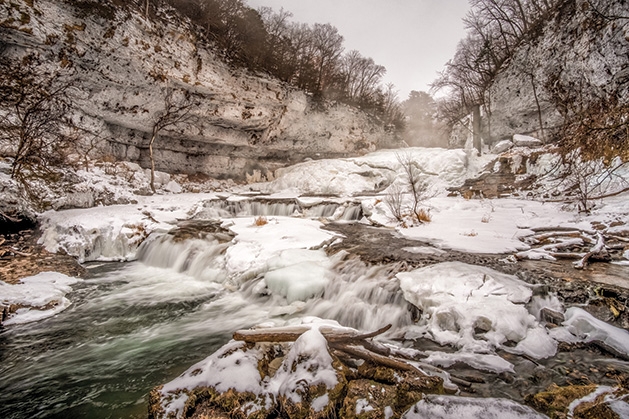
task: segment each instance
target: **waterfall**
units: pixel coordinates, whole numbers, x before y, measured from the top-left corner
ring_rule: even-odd
[[[277,201],[257,199],[227,200],[218,200],[217,199],[204,202],[203,207],[194,218],[201,219],[218,219],[244,217],[259,216],[264,216],[268,217],[277,216],[301,216],[309,218],[326,218],[334,220],[351,221],[359,220],[362,216],[362,208],[360,204],[351,202],[343,204],[332,202],[328,202],[320,203],[308,206],[301,205],[296,201]]]
[[[138,258],[144,265],[166,269],[171,269],[180,273],[184,273],[197,279],[218,282],[223,282],[225,278],[222,255],[229,245],[228,243],[220,243],[211,236],[204,239],[195,239],[177,240],[168,234],[164,234],[143,243],[138,252]]]

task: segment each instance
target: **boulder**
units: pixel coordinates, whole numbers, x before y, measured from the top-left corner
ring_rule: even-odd
[[[513,142],[515,146],[520,147],[540,147],[544,144],[542,141],[536,138],[530,136],[515,134],[513,137]]]
[[[509,140],[504,140],[497,143],[492,147],[491,152],[494,154],[500,154],[508,150],[514,146],[513,142]]]

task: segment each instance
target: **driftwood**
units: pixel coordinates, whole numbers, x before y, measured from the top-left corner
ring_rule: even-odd
[[[371,333],[360,333],[343,329],[327,327],[320,327],[319,330],[326,340],[332,350],[379,365],[402,371],[422,372],[419,369],[404,360],[411,360],[409,356],[399,351],[394,350],[377,342],[367,340],[384,333],[391,328],[390,324]],[[292,342],[311,328],[305,326],[266,328],[236,331],[233,335],[233,339],[249,343],[272,342]]]
[[[590,260],[603,261],[609,261],[611,258],[605,246],[605,241],[603,235],[600,233],[598,233],[598,239],[596,244],[592,247],[590,251],[585,254],[580,260],[574,263],[574,267],[577,269],[583,269],[586,267]]]

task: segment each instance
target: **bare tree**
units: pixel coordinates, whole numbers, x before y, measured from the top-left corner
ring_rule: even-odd
[[[405,153],[396,153],[396,157],[402,168],[407,189],[411,197],[412,203],[410,208],[412,217],[417,221],[421,223],[426,218],[421,208],[421,203],[430,197],[428,192],[429,188],[429,183],[425,177],[426,171],[414,161],[411,152],[407,152]]]
[[[191,99],[189,92],[183,92],[178,98],[173,89],[168,89],[164,98],[164,105],[163,109],[155,114],[153,118],[153,123],[151,135],[149,142],[149,156],[151,164],[151,170],[150,185],[152,192],[156,191],[154,184],[155,180],[155,169],[154,146],[155,142],[163,131],[169,128],[174,128],[180,126],[185,126],[191,123],[194,116],[191,111],[196,104]]]
[[[592,209],[592,202],[607,197],[629,190],[629,183],[619,172],[629,164],[628,162],[623,162],[618,158],[606,164],[602,159],[585,159],[580,150],[574,150],[562,156],[558,169],[554,171],[552,178],[558,182],[555,188],[558,192],[564,192],[574,197],[580,212],[589,213]]]
[[[70,84],[59,72],[50,72],[38,65],[36,57],[28,56],[19,61],[13,61],[4,56],[0,61],[0,152],[13,158],[11,177],[25,182],[28,175],[42,175],[51,172],[51,167],[62,162],[68,145],[71,141],[68,131],[72,124],[68,116],[70,106],[67,94]]]

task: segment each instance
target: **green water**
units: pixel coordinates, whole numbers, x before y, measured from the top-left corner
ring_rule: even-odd
[[[191,286],[173,273],[156,273],[136,263],[125,266],[114,264],[101,268],[92,277],[75,286],[73,292],[67,296],[73,303],[71,307],[54,317],[38,322],[7,327],[0,332],[0,418],[117,418],[146,417],[148,393],[150,389],[175,377],[192,364],[204,358],[229,339],[229,332],[220,325],[220,312],[212,314],[212,302],[217,299],[218,292],[205,291],[192,296],[180,288]],[[157,288],[150,289],[152,280],[155,285],[168,280],[172,289],[167,299]]]

